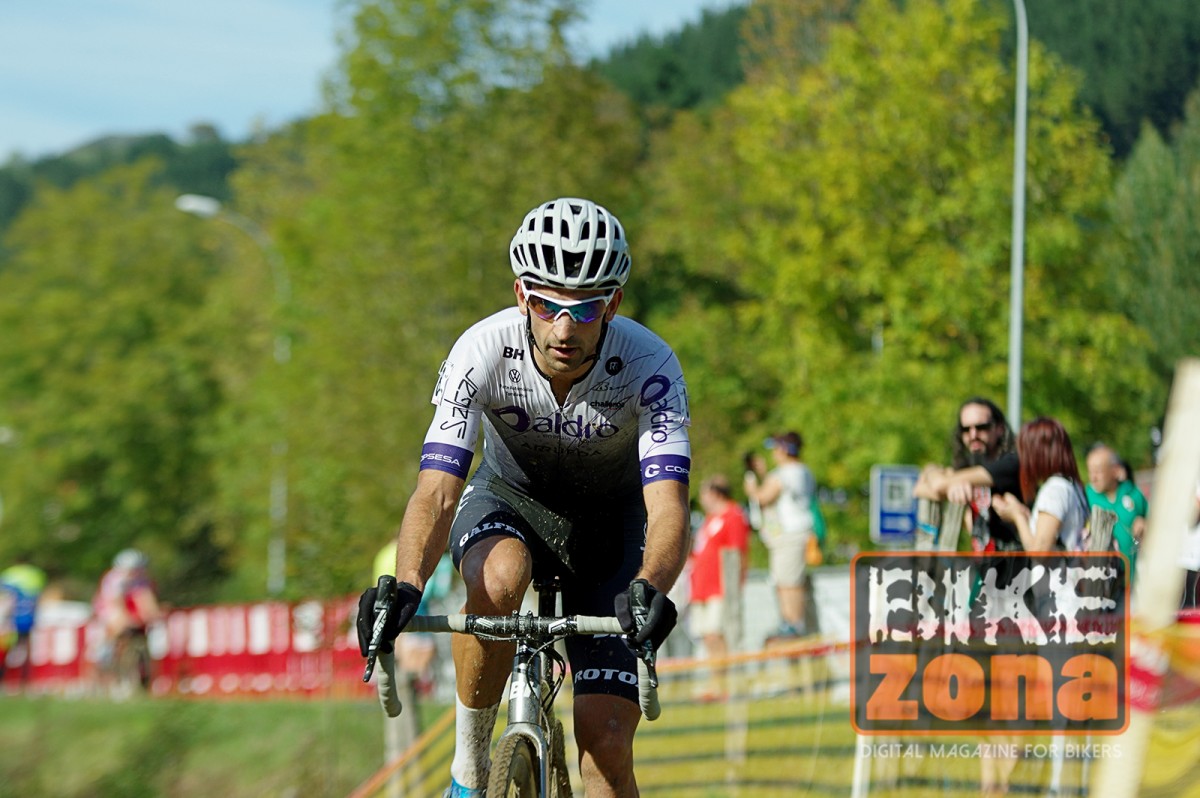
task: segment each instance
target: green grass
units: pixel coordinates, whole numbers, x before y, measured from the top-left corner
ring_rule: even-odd
[[[383,717],[374,701],[198,701],[140,698],[124,702],[89,699],[0,696],[0,798],[46,796],[57,798],[132,798],[214,796],[221,798],[259,798],[263,796],[345,796],[383,763]],[[443,711],[444,707],[427,707],[421,713],[426,724]]]

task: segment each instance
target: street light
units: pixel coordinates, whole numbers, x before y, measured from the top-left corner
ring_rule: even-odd
[[[1017,59],[1015,117],[1011,259],[1010,274],[1010,312],[1007,413],[1011,422],[1019,428],[1021,423],[1021,402],[1023,318],[1023,242],[1024,238],[1027,101],[1028,30],[1024,0],[1013,0],[1017,31]]]
[[[228,222],[246,234],[257,244],[269,266],[274,284],[275,302],[275,319],[274,358],[280,367],[291,360],[291,339],[280,321],[280,314],[290,299],[290,280],[282,257],[271,238],[262,227],[249,218],[226,208],[215,198],[194,194],[182,194],[175,199],[175,207],[180,211],[205,219],[217,219]],[[270,595],[279,595],[284,590],[286,582],[286,531],[288,511],[287,436],[281,424],[280,436],[273,446],[274,466],[270,485],[269,512],[271,531],[268,547],[267,578],[267,590]]]

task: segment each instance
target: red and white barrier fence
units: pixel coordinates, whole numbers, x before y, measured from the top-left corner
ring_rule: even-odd
[[[173,610],[148,630],[147,641],[153,663],[152,693],[160,695],[223,696],[310,695],[372,696],[375,686],[361,683],[364,661],[359,654],[354,623],[357,611],[357,596],[334,600],[199,606]],[[41,607],[30,641],[29,688],[40,691],[85,692],[98,684],[97,661],[102,635],[86,604],[58,601]],[[23,655],[10,651],[5,687],[19,686],[22,677]]]

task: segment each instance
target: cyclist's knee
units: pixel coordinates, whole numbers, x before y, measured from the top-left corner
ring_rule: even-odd
[[[468,611],[479,614],[506,614],[520,607],[521,601],[532,575],[532,561],[528,550],[522,541],[509,537],[497,537],[478,542],[465,554],[460,569],[467,591]]]

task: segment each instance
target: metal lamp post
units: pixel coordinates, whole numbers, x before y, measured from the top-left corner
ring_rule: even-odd
[[[1015,117],[1011,260],[1010,275],[1010,313],[1007,410],[1009,422],[1019,429],[1021,423],[1023,320],[1023,248],[1025,213],[1025,193],[1028,47],[1028,30],[1024,0],[1013,0],[1017,31],[1017,59]]]
[[[290,299],[290,281],[284,261],[273,241],[263,228],[252,220],[225,207],[215,198],[193,194],[183,194],[176,198],[175,205],[178,210],[205,219],[218,219],[228,222],[249,236],[259,247],[270,268],[274,286],[275,300],[275,313],[274,360],[280,367],[290,361],[291,339],[279,320],[279,315]],[[288,480],[287,467],[288,445],[286,433],[282,429],[279,438],[273,445],[273,468],[270,489],[269,511],[271,531],[267,555],[267,590],[270,595],[280,595],[286,586],[286,531],[288,511]]]

